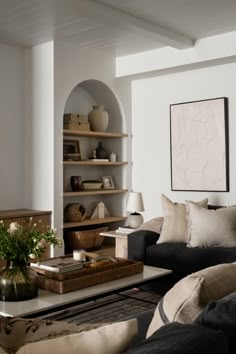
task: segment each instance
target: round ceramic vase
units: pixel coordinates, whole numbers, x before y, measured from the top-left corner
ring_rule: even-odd
[[[92,131],[95,131],[102,132],[107,130],[109,119],[108,113],[104,110],[104,106],[102,105],[94,105],[93,108],[93,110],[89,112],[88,117],[88,118],[90,125]]]

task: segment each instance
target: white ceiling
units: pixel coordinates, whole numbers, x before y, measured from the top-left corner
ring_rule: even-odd
[[[181,49],[191,47],[198,39],[228,32],[236,31],[236,0],[95,0],[0,0],[0,42],[25,47],[31,46],[52,40],[66,41],[82,48],[92,48],[102,53],[122,56],[144,51],[160,48],[164,46],[171,46]]]

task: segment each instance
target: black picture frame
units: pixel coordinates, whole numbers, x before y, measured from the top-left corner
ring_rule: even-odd
[[[186,191],[229,192],[229,155],[228,122],[228,97],[220,97],[194,101],[172,104],[170,106],[170,151],[171,173],[171,191]]]

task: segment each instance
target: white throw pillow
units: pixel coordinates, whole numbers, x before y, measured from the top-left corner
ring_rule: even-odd
[[[172,242],[187,242],[188,230],[186,205],[183,203],[177,203],[173,202],[169,199],[163,194],[161,194],[161,199],[164,217],[164,220],[160,236],[157,243]],[[207,208],[208,199],[203,200],[195,203]]]
[[[208,247],[215,246],[232,247],[236,246],[236,206],[222,208],[214,210],[205,209],[191,202],[187,202],[187,208],[189,212],[188,223],[188,247]]]
[[[54,353],[59,354],[63,354],[67,353],[72,354],[76,354],[80,353],[87,354],[117,354],[122,353],[127,349],[128,345],[132,339],[137,333],[137,319],[133,319],[128,321],[119,322],[104,326],[87,332],[83,332],[60,337],[27,344],[18,350],[16,354],[50,354]]]

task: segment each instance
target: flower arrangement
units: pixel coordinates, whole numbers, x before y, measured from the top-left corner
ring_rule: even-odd
[[[45,249],[47,245],[53,245],[54,247],[61,244],[60,240],[56,235],[56,229],[52,229],[48,226],[43,225],[40,227],[41,231],[36,229],[37,225],[36,223],[33,223],[33,219],[31,216],[29,225],[22,226],[16,222],[12,222],[8,229],[4,224],[4,223],[1,219],[0,224],[0,258],[9,261],[16,261],[28,264],[30,258],[34,258],[38,259]]]

